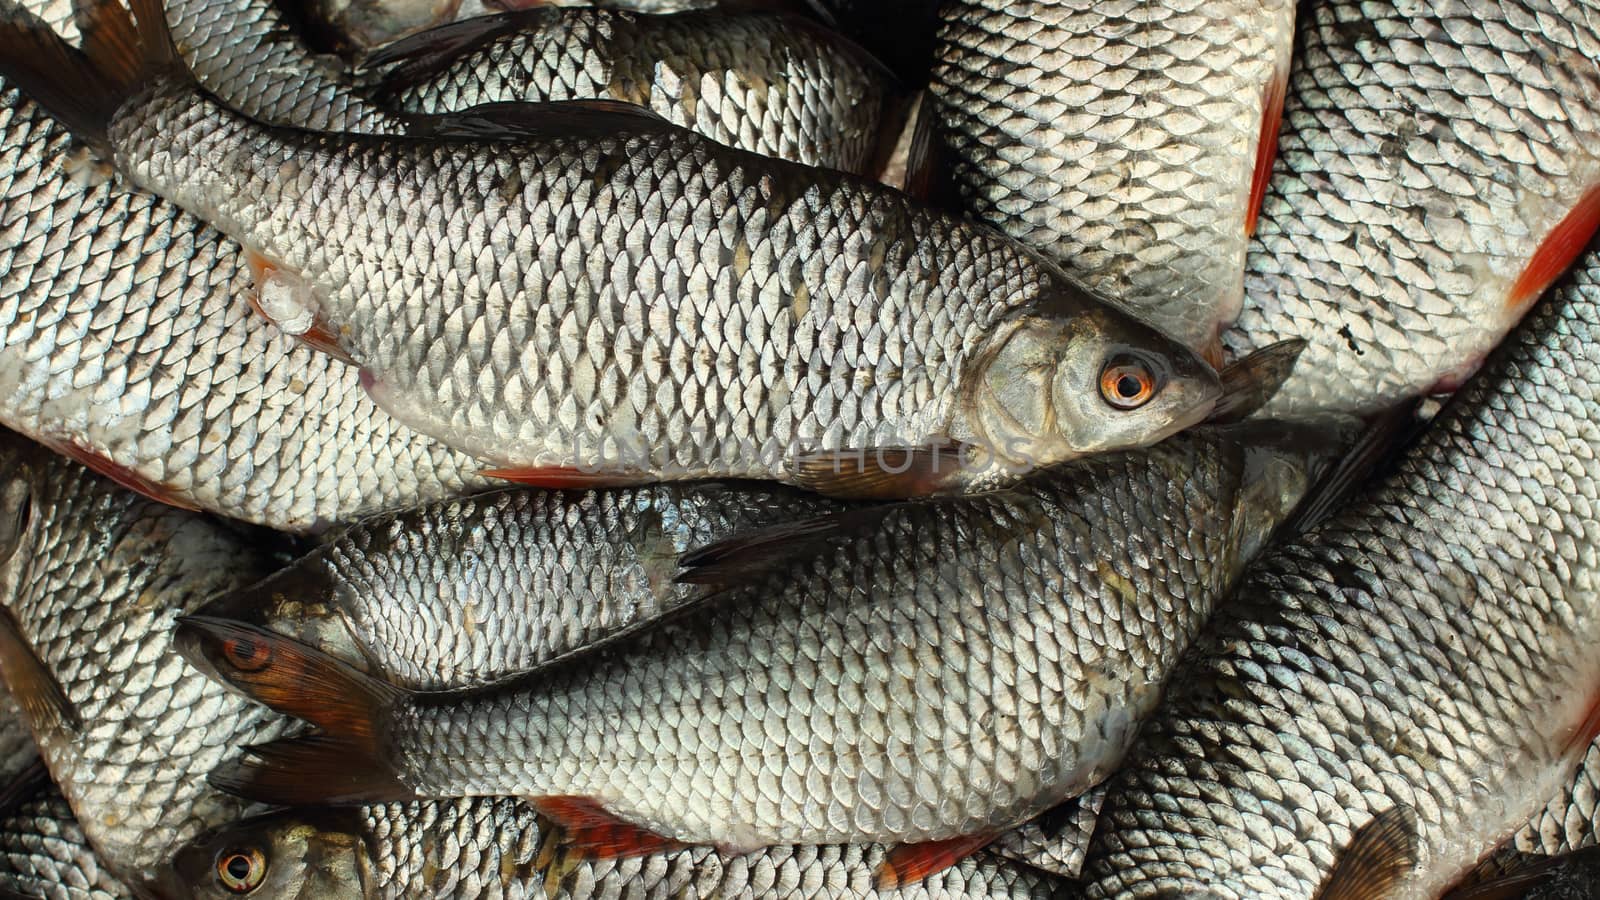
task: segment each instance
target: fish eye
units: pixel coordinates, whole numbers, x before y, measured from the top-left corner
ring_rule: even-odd
[[[216,860],[216,869],[219,880],[226,889],[235,894],[246,894],[260,886],[266,874],[267,862],[263,852],[254,848],[227,850],[219,854]]]
[[[230,665],[243,672],[253,672],[264,668],[271,662],[272,654],[271,648],[265,643],[247,638],[229,638],[223,641],[222,651]]]
[[[1124,410],[1136,409],[1149,401],[1156,391],[1156,379],[1148,366],[1138,360],[1129,358],[1116,358],[1107,363],[1100,374],[1100,389],[1103,399],[1113,407]]]

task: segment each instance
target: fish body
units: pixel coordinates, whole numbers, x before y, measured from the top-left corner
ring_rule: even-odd
[[[1099,456],[1036,475],[1008,491],[841,514],[838,533],[811,540],[690,611],[578,653],[517,682],[446,696],[403,697],[374,712],[358,748],[333,740],[289,749],[312,754],[283,769],[255,760],[214,777],[265,801],[317,795],[323,789],[303,772],[360,770],[359,783],[401,796],[515,795],[540,798],[558,819],[577,806],[591,807],[668,840],[741,848],[793,843],[920,842],[994,835],[1097,783],[1112,770],[1174,661],[1239,567],[1305,488],[1307,450],[1220,433],[1192,433],[1146,450]],[[185,624],[184,651],[248,693],[298,667],[293,647],[275,648],[260,632],[212,620]],[[393,690],[362,678],[298,702],[292,673],[266,700],[320,724],[359,718],[349,710]],[[739,554],[716,552],[722,574]]]
[[[1093,291],[1123,303],[1189,346],[1210,349],[1241,309],[1244,256],[1251,222],[1253,172],[1269,153],[1292,42],[1294,3],[1289,0],[1162,0],[1155,2],[1068,0],[964,0],[942,4],[930,88],[961,198],[975,215],[1056,260]]]
[[[877,62],[840,37],[800,17],[757,13],[693,12],[661,17],[585,8],[538,8],[459,24],[406,42],[415,48],[407,65],[423,64],[433,71],[409,73],[393,88],[392,103],[413,114],[460,111],[480,103],[604,98],[636,104],[723,144],[806,164],[872,175],[883,121],[895,90],[892,78]],[[383,59],[407,55],[404,46],[384,50]],[[431,57],[425,62],[416,58],[418,51]]]
[[[1526,0],[1488,5],[1451,0],[1399,4],[1320,0],[1304,8],[1278,153],[1247,264],[1245,309],[1224,343],[1235,352],[1291,336],[1311,344],[1294,375],[1262,414],[1305,418],[1371,412],[1418,394],[1454,390],[1584,245],[1600,216],[1600,72],[1592,62],[1600,53],[1600,5],[1588,0]]]
[[[225,900],[237,894],[218,882],[218,862],[261,853],[263,896],[314,896],[322,900],[453,898],[468,894],[481,900],[553,896],[582,900],[700,900],[775,897],[811,900],[1020,900],[1072,896],[1066,885],[1028,868],[987,856],[966,860],[930,882],[895,890],[877,890],[872,876],[887,852],[882,846],[779,847],[735,857],[700,847],[640,858],[600,862],[575,856],[557,843],[558,835],[528,802],[511,798],[476,798],[272,814],[247,820],[196,841],[175,859],[176,870],[194,900]]]
[[[416,122],[428,136],[376,137],[270,128],[226,110],[174,66],[163,17],[102,5],[107,38],[82,55],[30,22],[9,23],[0,68],[114,158],[118,169],[241,240],[259,277],[255,303],[292,335],[359,365],[361,384],[395,418],[493,464],[495,473],[544,486],[741,476],[817,482],[799,468],[866,449],[916,453],[923,469],[888,473],[881,455],[856,461],[873,469],[878,497],[989,487],[1029,468],[1094,452],[1147,444],[1204,419],[1222,396],[1217,372],[1191,352],[1080,290],[1052,266],[998,235],[925,207],[882,185],[727,148],[630,107],[590,104],[496,105]],[[942,448],[961,462],[929,477]]]
[[[1436,896],[1558,795],[1593,739],[1600,688],[1600,607],[1596,606],[1600,574],[1600,341],[1600,253],[1592,249],[1462,390],[1390,474],[1320,527],[1258,559],[1212,627],[1202,635],[1123,771],[1113,779],[1084,871],[1088,897],[1294,898],[1356,896],[1363,887],[1395,900]],[[1363,868],[1374,881],[1340,881]]]
[[[367,79],[350,71],[340,58],[313,52],[274,0],[171,0],[163,5],[174,43],[198,81],[227,104],[248,116],[274,124],[323,131],[392,133],[404,130],[404,119],[392,115],[369,95]]]
[[[502,680],[691,601],[698,588],[676,582],[680,556],[689,550],[752,529],[837,511],[840,504],[782,487],[712,483],[589,491],[502,490],[359,523],[286,569],[249,588],[216,598],[198,613],[247,621],[297,638],[414,690],[458,689]]]
[[[1569,782],[1517,833],[1507,848],[1521,853],[1557,856],[1594,846],[1600,836],[1600,742],[1590,746]]]
[[[171,650],[171,621],[212,593],[244,584],[264,568],[245,538],[205,518],[143,499],[48,451],[6,433],[0,453],[0,515],[6,522],[0,542],[0,595],[6,617],[0,665],[33,733],[39,752],[107,868],[127,883],[155,887],[174,849],[207,828],[238,817],[245,805],[210,788],[205,777],[240,743],[277,736],[272,716],[213,684]]]
[[[302,329],[317,328],[359,365],[367,391],[399,421],[532,483],[636,482],[714,477],[797,479],[799,458],[860,448],[969,444],[984,448],[982,474],[945,473],[956,489],[995,482],[1000,471],[1158,439],[1206,416],[1221,391],[1213,371],[1193,354],[1079,290],[1021,247],[963,221],[918,207],[896,190],[730,149],[647,116],[610,110],[520,110],[465,114],[472,134],[508,128],[515,140],[372,138],[265,129],[194,91],[174,85],[122,107],[109,131],[119,169],[235,236],[274,274],[267,288],[294,308]]]
[[[54,784],[46,779],[31,789],[0,815],[0,893],[42,900],[129,900],[135,894],[103,866],[68,803]]]
[[[448,450],[390,420],[360,389],[357,372],[325,355],[294,344],[248,308],[252,279],[237,245],[160,197],[111,183],[63,128],[10,86],[0,88],[0,233],[16,237],[0,245],[0,424],[93,461],[97,467],[164,499],[289,531],[308,531],[338,521],[454,494],[485,483],[474,460]]]

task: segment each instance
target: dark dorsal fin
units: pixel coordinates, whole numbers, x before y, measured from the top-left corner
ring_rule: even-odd
[[[1302,339],[1291,339],[1272,344],[1258,350],[1222,369],[1219,375],[1223,388],[1223,393],[1208,421],[1215,424],[1225,424],[1239,421],[1255,413],[1273,397],[1292,372],[1295,364],[1308,343]]]
[[[906,504],[885,504],[859,509],[841,511],[798,521],[749,530],[685,553],[678,561],[683,570],[675,580],[681,583],[728,587],[750,582],[782,562],[814,552],[838,534],[869,528],[891,511]]]
[[[382,70],[380,90],[391,94],[415,85],[448,66],[461,56],[474,51],[500,36],[534,26],[551,15],[551,8],[534,8],[471,18],[439,26],[400,39],[371,52],[360,65],[363,69]]]
[[[0,611],[0,671],[35,734],[74,734],[81,728],[81,718],[54,675],[45,665],[22,633],[14,616],[9,610]]]
[[[637,105],[609,100],[571,100],[542,103],[502,102],[482,104],[458,112],[429,116],[416,116],[411,119],[412,134],[421,137],[488,141],[499,140],[516,140],[566,134],[608,134],[621,132],[664,131],[677,128],[658,115]]]

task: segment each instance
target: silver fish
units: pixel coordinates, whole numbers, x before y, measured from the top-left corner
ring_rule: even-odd
[[[248,309],[251,277],[237,245],[164,200],[109,183],[66,131],[15,90],[0,83],[0,236],[0,283],[0,423],[79,457],[124,483],[175,504],[206,509],[284,530],[306,531],[371,512],[413,505],[483,485],[475,463],[393,423],[361,390],[354,371],[321,353],[294,345]]]
[[[1436,896],[1558,795],[1600,728],[1600,519],[1600,250],[1597,245],[1462,390],[1390,475],[1314,531],[1263,556],[1195,648],[1122,772],[1114,777],[1084,872],[1088,897],[1325,898],[1377,895],[1394,900]]]
[[[257,895],[325,900],[443,900],[467,896],[483,900],[558,896],[570,900],[726,900],[782,897],[791,900],[1018,900],[1072,896],[1069,887],[1029,868],[983,856],[964,861],[929,882],[900,889],[878,890],[872,876],[888,851],[875,845],[772,848],[744,856],[724,855],[703,847],[610,862],[585,859],[570,853],[529,802],[508,798],[479,798],[274,814],[244,821],[196,841],[175,859],[175,869],[194,900],[228,900],[258,880]]]
[[[757,13],[690,13],[668,16],[646,16],[592,9],[543,8],[469,21],[418,35],[381,51],[368,62],[381,68],[399,62],[387,80],[385,98],[408,113],[456,112],[485,102],[544,101],[603,98],[636,104],[721,143],[766,155],[859,174],[875,174],[881,125],[896,90],[884,67],[842,38],[800,17]]]
[[[245,584],[265,568],[246,539],[205,518],[140,498],[60,457],[5,433],[0,449],[0,666],[34,735],[40,753],[107,868],[128,884],[156,889],[173,851],[202,831],[240,816],[245,804],[208,786],[205,776],[240,743],[283,734],[283,721],[219,688],[171,651],[171,622],[211,594]]]
[[[1180,341],[1210,352],[1241,309],[1245,252],[1265,171],[1270,164],[1292,40],[1293,0],[1007,0],[959,0],[943,4],[930,88],[961,196],[976,215],[1059,262],[1090,289],[1122,302]]]
[[[428,120],[430,139],[333,136],[265,128],[219,106],[189,82],[122,70],[114,56],[89,63],[33,28],[7,28],[0,69],[22,77],[82,131],[112,146],[119,169],[242,240],[263,273],[257,301],[281,328],[329,344],[360,365],[366,390],[399,421],[495,464],[497,473],[544,486],[717,477],[777,478],[828,487],[840,458],[854,463],[861,448],[977,447],[938,469],[946,455],[918,450],[914,465],[894,471],[882,455],[866,454],[876,492],[892,496],[989,486],[1031,466],[1154,441],[1205,418],[1222,392],[1213,369],[1184,348],[1084,293],[1022,247],[966,222],[916,206],[899,192],[846,176],[733,150],[636,112],[551,105],[499,107]],[[100,12],[121,45],[146,48],[144,65],[159,66],[161,17],[144,15],[142,38],[116,6]],[[70,80],[93,86],[67,94]]]
[[[0,895],[55,900],[124,900],[135,896],[130,889],[109,872],[100,862],[65,798],[54,784],[46,777],[21,785],[22,794],[8,797],[8,805],[0,814]]]
[[[369,96],[370,79],[352,72],[340,58],[312,52],[274,0],[164,0],[165,15],[176,48],[199,82],[233,108],[253,118],[273,124],[319,130],[393,134],[404,130],[404,120],[391,114]]]
[[[249,761],[214,774],[213,781],[270,803],[495,795],[527,796],[561,823],[605,821],[638,834],[633,841],[606,840],[643,850],[685,842],[744,849],[775,844],[868,841],[912,843],[885,862],[884,885],[917,881],[1109,774],[1159,693],[1168,670],[1239,569],[1305,487],[1308,450],[1296,434],[1283,438],[1207,431],[1190,433],[1147,450],[1104,455],[1036,475],[1007,491],[839,514],[832,531],[810,524],[735,539],[692,554],[689,581],[730,584],[716,601],[583,651],[520,681],[437,697],[406,694],[299,644],[226,619],[187,619],[180,630],[182,651],[250,695],[325,728],[325,736],[255,748]]]
[[[698,588],[676,582],[680,556],[691,549],[759,527],[836,511],[840,504],[774,485],[696,484],[581,492],[499,491],[361,523],[259,584],[217,598],[196,613],[253,623],[299,639],[405,687],[418,690],[453,689],[501,680],[689,602]]]
[[[1581,249],[1600,218],[1600,12],[1595,0],[1518,0],[1489,4],[1457,0],[1424,0],[1414,3],[1320,0],[1307,4],[1289,90],[1280,149],[1248,260],[1245,309],[1224,343],[1236,353],[1287,337],[1307,338],[1311,348],[1264,415],[1311,417],[1372,412],[1419,393],[1455,390]]]

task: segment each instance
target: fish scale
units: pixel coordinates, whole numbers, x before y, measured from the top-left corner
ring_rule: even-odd
[[[1267,96],[1287,67],[1294,12],[1292,1],[1222,2],[1199,0],[1087,2],[967,0],[944,4],[930,87],[961,197],[975,215],[1058,261],[1092,290],[1122,302],[1191,347],[1208,347],[1239,311],[1252,179],[1263,119],[1276,112]]]
[[[1278,156],[1247,262],[1245,309],[1224,343],[1235,353],[1291,336],[1311,342],[1296,371],[1262,414],[1313,416],[1372,412],[1412,395],[1457,387],[1519,318],[1540,288],[1559,271],[1562,255],[1546,249],[1540,257],[1542,277],[1517,285],[1556,224],[1572,213],[1579,231],[1569,245],[1579,249],[1600,213],[1593,191],[1600,182],[1600,43],[1600,6],[1588,0],[1431,0],[1418,4],[1319,2],[1307,6],[1288,92]]]
[[[67,801],[55,785],[47,780],[22,797],[0,817],[0,890],[40,900],[123,900],[136,896],[102,866]]]
[[[1110,773],[1174,661],[1237,570],[1297,499],[1318,449],[1245,435],[1193,432],[1148,450],[1103,455],[1036,476],[1005,492],[890,507],[773,567],[688,613],[596,646],[521,680],[466,693],[404,699],[380,716],[378,760],[333,744],[308,770],[354,765],[396,790],[422,796],[500,795],[593,797],[611,815],[679,840],[730,847],[870,840],[912,842],[999,832],[1092,785]],[[183,645],[237,685],[230,663],[193,642],[211,622],[191,624]],[[265,800],[253,787],[260,763],[247,762],[221,779]],[[295,707],[313,721],[327,710]],[[292,687],[274,702],[294,706]]]
[[[402,428],[375,407],[358,385],[356,372],[319,353],[292,344],[247,307],[252,282],[237,245],[159,197],[108,183],[60,126],[10,87],[0,89],[0,231],[17,238],[0,246],[0,422],[38,439],[78,445],[188,503],[288,531],[305,531],[356,516],[461,492],[482,482],[474,462]]]
[[[1537,814],[1567,784],[1592,735],[1575,732],[1600,693],[1600,670],[1593,653],[1600,623],[1592,602],[1600,582],[1600,395],[1600,253],[1592,249],[1442,413],[1394,472],[1325,524],[1254,563],[1223,616],[1195,643],[1191,665],[1174,676],[1175,689],[1110,789],[1085,870],[1089,897],[1312,897],[1362,827],[1399,804],[1413,811],[1418,864],[1401,866],[1400,881],[1384,895],[1398,899],[1434,896]]]
[[[354,810],[288,813],[246,821],[196,844],[179,856],[176,865],[189,884],[195,900],[233,896],[214,884],[213,865],[217,852],[259,847],[286,881],[269,885],[283,893],[311,888],[324,900],[473,897],[488,900],[558,896],[575,900],[626,898],[641,900],[784,897],[799,900],[1014,900],[1074,896],[1071,886],[1025,867],[981,855],[925,882],[893,891],[874,888],[873,875],[887,853],[885,847],[868,845],[774,847],[739,857],[699,848],[620,860],[595,861],[567,852],[530,803],[514,798],[478,798],[369,806]],[[326,870],[333,850],[345,876],[313,882],[312,865]],[[305,825],[319,830],[309,849],[285,837]]]
[[[283,721],[216,687],[169,648],[172,617],[189,611],[209,594],[240,586],[263,568],[244,538],[201,516],[147,501],[48,451],[6,433],[3,446],[6,517],[24,510],[23,528],[0,568],[0,597],[28,649],[56,683],[82,723],[80,729],[35,715],[28,718],[41,754],[107,868],[128,882],[155,887],[173,850],[206,829],[239,816],[245,805],[209,787],[205,775],[243,742],[281,736]],[[26,664],[19,655],[5,659],[7,680],[15,691]]]
[[[642,105],[672,122],[728,145],[816,166],[870,175],[881,122],[893,90],[889,75],[852,45],[804,20],[787,16],[719,12],[648,16],[594,9],[552,8],[504,16],[499,33],[443,64],[438,70],[402,80],[390,98],[398,108],[419,114],[456,111],[487,102],[605,98]]]

